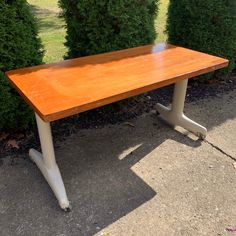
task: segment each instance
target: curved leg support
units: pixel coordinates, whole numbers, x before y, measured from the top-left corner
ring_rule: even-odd
[[[51,132],[50,124],[45,122],[36,114],[36,119],[38,127],[39,134],[42,151],[42,154],[34,149],[30,149],[29,154],[32,161],[34,161],[42,173],[55,195],[58,201],[60,206],[63,210],[67,211],[71,208],[70,207],[65,188],[58,166],[56,163]]]
[[[192,120],[185,116],[183,112],[184,107],[185,95],[186,97],[187,84],[188,80],[183,80],[185,81],[180,81],[176,83],[174,93],[172,105],[170,109],[160,104],[157,104],[156,107],[157,111],[160,113],[160,117],[168,123],[173,126],[180,126],[194,133],[198,136],[203,139],[205,138],[207,133],[207,129],[201,125]]]
[[[167,108],[160,104],[157,104],[156,107],[157,111],[160,113],[160,117],[166,122],[172,126],[179,126],[185,128],[185,129],[190,131],[197,135],[199,137],[203,139],[205,139],[207,133],[207,129],[201,125],[190,119],[183,114],[179,115],[177,115],[171,110]]]

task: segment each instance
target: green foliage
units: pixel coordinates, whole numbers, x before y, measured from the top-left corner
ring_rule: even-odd
[[[210,54],[230,59],[230,66],[226,69],[215,72],[208,75],[208,78],[212,76],[220,76],[229,74],[235,66],[236,52],[236,0],[177,0],[170,0],[168,12],[167,28],[168,40],[170,43],[201,51]]]
[[[43,52],[41,43],[37,36],[37,29],[35,20],[28,4],[25,0],[4,0],[0,2],[0,78],[0,130],[6,129],[27,127],[26,126],[33,122],[33,113],[8,82],[4,74],[6,71],[17,68],[35,65],[42,63]]]
[[[68,48],[68,53],[67,57],[70,58],[94,54],[121,49],[151,43],[156,39],[155,25],[154,24],[156,18],[157,8],[158,5],[156,0],[101,0],[97,1],[89,0],[59,0],[59,4],[63,11],[62,15],[65,19],[67,31],[66,42],[65,44]]]

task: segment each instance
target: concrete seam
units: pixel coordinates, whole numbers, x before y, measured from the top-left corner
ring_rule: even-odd
[[[236,158],[225,152],[224,150],[217,146],[213,143],[205,139],[205,140],[203,141],[207,143],[215,149],[217,150],[231,159],[231,160],[236,161]]]

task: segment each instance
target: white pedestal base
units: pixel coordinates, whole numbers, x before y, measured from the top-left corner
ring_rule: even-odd
[[[66,211],[70,208],[69,202],[67,197],[66,192],[64,185],[58,166],[56,164],[53,168],[49,169],[46,166],[43,161],[43,158],[41,153],[33,149],[30,149],[29,154],[30,157],[33,162],[37,165],[40,170],[51,188],[55,195],[58,201],[61,208]]]
[[[183,80],[185,81],[180,81],[175,84],[175,86],[172,105],[170,109],[160,104],[156,104],[156,110],[160,113],[160,117],[165,121],[171,125],[174,126],[179,126],[184,128],[192,132],[202,139],[205,139],[207,133],[207,129],[201,125],[197,123],[185,116],[183,112],[186,93],[188,80]]]
[[[39,134],[42,151],[42,154],[34,149],[30,149],[29,154],[30,157],[35,163],[38,167],[47,181],[55,195],[58,201],[60,206],[63,210],[68,211],[70,210],[70,205],[67,196],[64,184],[57,164],[55,158],[53,143],[52,138],[50,124],[45,122],[36,114],[36,118]]]

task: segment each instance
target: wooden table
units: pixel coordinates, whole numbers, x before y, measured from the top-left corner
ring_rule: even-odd
[[[206,136],[206,128],[187,118],[183,113],[186,92],[188,79],[209,72],[228,66],[228,60],[191,50],[162,43],[164,44],[150,45],[107,53],[68,60],[57,63],[37,66],[10,71],[6,73],[11,83],[22,96],[35,111],[39,134],[42,150],[42,154],[33,149],[30,150],[29,154],[31,158],[37,165],[43,174],[56,196],[62,209],[67,210],[69,207],[69,203],[62,178],[58,167],[56,163],[50,126],[50,122],[95,108],[168,85],[175,83],[175,87],[172,105],[170,109],[159,104],[156,105],[161,117],[171,124],[181,126],[193,132],[203,138]]]

